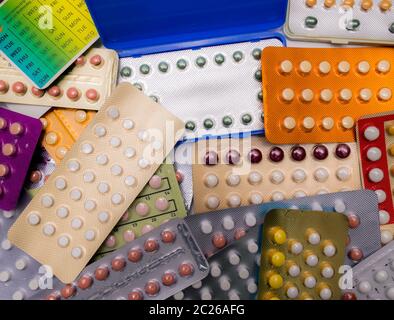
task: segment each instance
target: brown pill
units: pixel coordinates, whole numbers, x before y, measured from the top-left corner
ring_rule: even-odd
[[[135,263],[141,260],[142,256],[142,253],[140,249],[130,249],[128,253],[128,260]]]
[[[168,286],[169,286],[173,285],[176,281],[176,277],[174,273],[172,272],[165,272],[162,277],[162,281],[163,285]]]
[[[145,251],[149,252],[153,252],[157,250],[159,247],[158,242],[156,240],[152,239],[147,239],[144,245],[144,247]]]
[[[3,145],[2,150],[3,155],[8,156],[12,156],[14,153],[15,155],[16,149],[15,145],[8,143],[7,143]]]
[[[45,93],[45,91],[37,88],[36,87],[32,87],[31,91],[33,95],[39,98],[43,96]]]
[[[360,220],[358,216],[354,214],[350,214],[348,217],[348,220],[349,228],[353,229],[357,228],[360,224]]]
[[[165,243],[172,243],[174,242],[176,237],[174,232],[173,232],[169,230],[164,230],[161,235],[162,241]]]
[[[74,101],[79,99],[80,94],[78,89],[74,87],[68,88],[66,93],[67,97],[71,100],[75,100]]]
[[[7,125],[7,121],[3,118],[0,118],[0,130],[4,129],[4,127],[5,129]]]
[[[24,83],[23,83],[19,81],[15,82],[12,86],[12,89],[16,94],[23,95],[26,93],[27,89]]]
[[[357,298],[355,294],[351,292],[347,292],[343,294],[342,299],[343,300],[357,300]]]
[[[185,277],[192,275],[194,271],[193,266],[189,263],[183,263],[179,266],[178,271],[180,275],[180,276]]]
[[[101,65],[103,60],[101,56],[100,55],[96,55],[90,58],[90,62],[92,65],[97,67]]]
[[[149,280],[145,286],[145,291],[149,296],[153,296],[157,295],[157,294],[160,290],[160,288],[159,283],[155,280]]]
[[[5,177],[9,172],[9,166],[5,164],[0,164],[0,177]]]
[[[215,233],[212,238],[212,242],[215,247],[219,249],[223,248],[226,245],[227,241],[224,235],[220,232],[216,233]]]
[[[60,296],[56,293],[52,293],[46,297],[46,300],[60,300]]]
[[[81,277],[78,282],[78,286],[79,288],[84,290],[90,288],[93,282],[93,281],[92,277],[89,275],[85,275]]]
[[[41,171],[37,170],[34,170],[30,175],[30,179],[29,179],[31,183],[36,183],[40,181],[42,177]]]
[[[84,65],[86,61],[84,56],[80,56],[75,62],[76,65],[78,66],[82,66]]]
[[[109,275],[109,271],[107,267],[103,266],[105,267],[98,267],[95,271],[95,278],[100,281],[103,281],[107,279]]]
[[[48,94],[53,97],[59,97],[61,94],[61,90],[58,86],[54,86],[52,87],[48,90]]]
[[[8,92],[9,88],[9,86],[7,82],[3,80],[0,80],[0,93],[4,93],[3,94],[7,92]]]
[[[361,3],[361,8],[366,11],[367,11],[372,8],[373,4],[372,0],[363,0]]]
[[[116,271],[120,271],[123,270],[126,264],[126,262],[124,258],[122,257],[117,257],[113,259],[111,263],[112,269]]]
[[[86,92],[86,96],[88,100],[93,101],[97,101],[99,98],[99,92],[98,94],[97,90],[93,89],[88,89]]]
[[[241,239],[242,238],[246,235],[246,230],[242,228],[238,228],[240,229],[236,229],[234,233],[234,239],[237,240]]]
[[[353,248],[349,251],[348,255],[350,259],[354,261],[358,261],[362,260],[363,256],[363,251],[358,248]]]
[[[75,295],[76,293],[76,288],[71,284],[69,284],[62,288],[60,292],[62,297],[66,299],[67,299]]]
[[[143,296],[142,292],[139,291],[139,290],[135,290],[131,292],[128,295],[128,300],[143,300]]]
[[[23,133],[24,132],[24,128],[23,125],[18,122],[13,123],[10,127],[9,130],[12,135],[19,135]]]

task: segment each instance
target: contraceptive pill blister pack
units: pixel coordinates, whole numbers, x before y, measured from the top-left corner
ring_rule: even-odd
[[[361,43],[394,45],[394,16],[392,0],[291,0],[288,2],[287,21],[284,29],[287,36],[292,39],[302,40],[330,42],[336,44]]]
[[[363,261],[352,269],[352,273],[353,289],[350,291],[346,291],[343,295],[343,299],[348,300],[394,300],[394,241],[392,241],[384,247]]]
[[[23,74],[0,56],[0,100],[9,103],[27,104],[58,107],[95,110],[99,110],[103,105],[106,100],[112,93],[116,85],[119,59],[115,51],[106,49],[96,48],[92,48],[84,55],[78,58],[72,66],[55,83],[45,90],[37,88],[28,83]]]
[[[195,145],[194,151],[193,178],[194,212],[197,213],[249,205],[256,205],[266,202],[295,198],[324,193],[357,190],[361,188],[361,182],[358,164],[357,145],[353,143],[306,145],[284,145],[276,146],[269,143],[261,136],[252,136],[239,139],[200,140]]]
[[[390,112],[362,117],[357,124],[357,139],[359,147],[359,151],[361,171],[363,186],[367,189],[375,190],[378,195],[381,220],[381,225],[394,224],[394,202],[393,198],[394,182],[394,113]]]
[[[209,272],[209,265],[187,225],[182,219],[174,219],[124,246],[124,247],[113,252],[86,267],[76,281],[65,285],[55,280],[53,292],[42,291],[33,299],[42,299],[55,300],[62,299],[97,300],[163,300],[205,278]]]
[[[89,261],[130,205],[138,195],[183,133],[183,123],[177,118],[129,84],[123,84],[118,87],[57,168],[12,227],[8,235],[11,242],[43,264],[51,266],[55,275],[65,283],[73,281]],[[145,114],[151,115],[148,119]]]
[[[305,300],[317,299],[326,300],[338,300],[341,296],[339,285],[340,274],[339,269],[344,263],[344,255],[345,243],[348,231],[347,219],[341,213],[330,213],[281,209],[277,209],[269,212],[265,219],[262,233],[260,273],[258,299],[263,300],[286,300],[290,299]]]
[[[263,128],[261,78],[261,50],[268,46],[283,46],[282,42],[278,39],[266,39],[256,42],[249,42],[202,48],[197,50],[187,50],[148,55],[137,58],[122,58],[120,64],[120,71],[119,82],[130,82],[174,113],[186,123],[186,131],[185,138],[189,139],[233,133],[246,132],[261,132]]]
[[[4,210],[12,210],[16,208],[20,193],[21,193],[30,162],[32,158],[41,134],[42,125],[40,121],[35,119],[0,107],[0,139],[1,143],[0,166],[0,208]]]
[[[257,280],[260,261],[259,246],[257,241],[261,228],[258,226],[249,230],[244,236],[216,254],[208,259],[210,271],[208,276],[204,279],[194,284],[190,287],[177,293],[172,297],[177,300],[254,300],[258,289]]]
[[[263,223],[266,213],[273,209],[282,209],[284,208],[315,211],[336,212],[344,214],[348,218],[349,232],[349,236],[346,242],[347,246],[345,253],[345,263],[352,266],[376,251],[381,248],[381,233],[379,227],[379,218],[377,198],[373,191],[367,190],[335,193],[275,202],[265,203],[261,205],[255,206],[227,209],[205,214],[190,215],[184,219],[190,227],[196,239],[199,239],[199,244],[201,249],[207,257],[210,257],[223,248],[244,236],[250,228],[252,228]]]
[[[313,48],[306,50],[302,48],[266,48],[262,55],[262,66],[265,122],[266,137],[269,142],[282,144],[294,143],[353,142],[355,138],[354,130],[356,122],[361,116],[378,112],[390,111],[393,107],[394,95],[394,85],[392,80],[394,72],[394,50],[390,48]]]
[[[94,260],[117,249],[139,237],[147,233],[169,220],[176,218],[184,218],[186,215],[186,211],[174,168],[173,164],[163,163],[151,178],[148,183],[123,215],[119,222],[107,238],[104,243],[95,255]]]

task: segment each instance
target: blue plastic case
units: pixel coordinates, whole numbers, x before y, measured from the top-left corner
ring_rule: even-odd
[[[282,26],[285,20],[287,4],[287,0],[205,0],[195,1],[165,0],[85,0],[88,6],[104,45],[119,52],[120,57],[135,57],[147,54],[233,43],[260,40],[268,37],[279,38],[285,44],[283,35],[270,33],[269,37],[265,32]]]

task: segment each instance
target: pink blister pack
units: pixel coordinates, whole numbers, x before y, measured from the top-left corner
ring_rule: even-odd
[[[42,123],[38,120],[0,107],[0,139],[1,143],[0,164],[0,209],[7,210],[12,210],[16,208],[17,204],[31,160],[41,133]]]

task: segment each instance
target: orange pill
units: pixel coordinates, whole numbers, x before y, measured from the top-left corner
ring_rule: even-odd
[[[24,95],[26,93],[27,89],[24,83],[23,83],[19,81],[13,84],[12,89],[16,94],[20,95]]]
[[[83,66],[85,64],[86,60],[84,56],[80,56],[80,58],[79,56],[75,62],[76,65],[79,66]]]
[[[13,123],[10,127],[9,130],[12,135],[19,135],[23,133],[24,131],[24,126],[18,122]]]
[[[39,98],[43,96],[45,93],[45,91],[37,88],[36,87],[32,87],[31,91],[34,96]]]
[[[5,164],[0,164],[0,177],[5,177],[9,172],[9,166]]]
[[[16,153],[16,149],[15,145],[11,144],[12,143],[7,143],[3,145],[2,150],[3,155],[7,156],[11,156],[15,154]]]
[[[93,280],[93,278],[89,275],[85,275],[81,277],[78,282],[78,286],[79,288],[85,290],[92,286]]]
[[[62,297],[66,299],[67,299],[75,295],[76,293],[76,288],[71,284],[69,284],[62,288],[60,292]]]
[[[216,233],[215,233],[212,238],[212,242],[215,247],[219,249],[223,248],[227,243],[226,237],[220,232]]]
[[[172,272],[165,272],[162,277],[162,281],[163,285],[168,286],[169,286],[173,285],[176,281],[176,277],[174,273]]]
[[[361,3],[361,8],[366,11],[367,11],[372,8],[373,4],[373,1],[371,0],[363,0]]]
[[[330,8],[334,6],[336,4],[336,0],[325,0],[324,5],[326,8]]]
[[[392,4],[391,0],[382,0],[379,5],[380,9],[383,11],[388,11],[390,8],[391,10]]]
[[[0,93],[3,94],[7,93],[9,89],[9,86],[7,82],[3,80],[0,80]]]
[[[306,0],[305,2],[306,6],[310,7],[314,7],[317,3],[317,1],[315,0]]]
[[[342,5],[344,6],[353,7],[355,2],[353,1],[355,0],[343,0]]]

